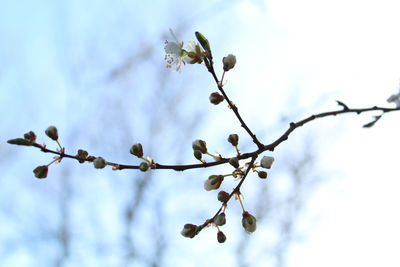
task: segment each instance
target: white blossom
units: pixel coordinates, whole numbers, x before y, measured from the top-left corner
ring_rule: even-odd
[[[183,45],[183,42],[179,41],[171,28],[170,31],[171,35],[174,40],[175,41],[167,41],[165,42],[166,44],[164,48],[166,53],[165,58],[167,62],[167,68],[171,68],[175,65],[173,71],[177,71],[181,74],[181,67],[182,61],[185,65],[185,63],[183,60],[184,50],[182,49]]]
[[[203,52],[195,41],[191,40],[185,42],[185,49],[183,49],[184,42],[178,40],[171,28],[170,31],[173,41],[166,41],[165,44],[166,44],[164,48],[166,53],[165,58],[167,62],[167,68],[173,69],[173,71],[177,71],[181,74],[181,68],[182,64],[186,64],[187,63],[192,64],[197,63],[201,63],[202,59],[201,59],[199,54]]]

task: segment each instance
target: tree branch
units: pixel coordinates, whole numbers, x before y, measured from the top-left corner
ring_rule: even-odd
[[[296,129],[314,120],[326,117],[350,113],[360,114],[366,112],[377,111],[381,111],[383,114],[396,111],[400,111],[400,108],[390,108],[373,106],[369,108],[364,108],[352,109],[348,108],[315,114],[297,122],[291,122],[288,129],[278,138],[273,142],[267,145],[263,145],[258,149],[252,152],[241,154],[236,157],[240,160],[257,156],[265,151],[274,151],[282,142],[286,141],[291,133]],[[153,169],[168,169],[178,171],[182,171],[190,169],[205,168],[225,164],[231,159],[222,157],[220,160],[211,162],[195,164],[181,165],[167,165],[156,163],[153,165]],[[63,151],[57,151],[49,149],[44,145],[36,143],[32,143],[28,146],[38,147],[43,153],[51,153],[57,155],[61,158],[69,158],[81,161],[92,162],[96,157],[94,156],[89,156],[85,159],[73,155],[67,154]],[[107,162],[108,165],[113,166],[115,170],[132,169],[139,169],[139,165],[130,165],[111,162]],[[9,143],[13,144],[12,140],[8,140]]]

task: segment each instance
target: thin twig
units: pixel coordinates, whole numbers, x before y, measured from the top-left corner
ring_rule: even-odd
[[[209,67],[208,66],[208,70],[212,75],[217,85],[219,90],[222,94],[230,107],[240,122],[242,127],[245,129],[259,149],[263,148],[263,144],[258,140],[256,136],[250,129],[244,121],[238,111],[238,108],[231,101],[225,92],[218,79],[214,70],[212,60],[211,63]]]
[[[282,143],[287,140],[290,134],[296,129],[314,120],[326,117],[350,113],[360,114],[365,112],[378,111],[385,113],[396,111],[400,111],[400,108],[390,108],[374,106],[370,108],[350,109],[343,109],[315,114],[297,122],[291,122],[288,129],[278,138],[273,142],[263,146],[257,150],[237,156],[239,160],[245,159],[257,156],[265,151],[272,151]],[[155,163],[154,165],[155,169],[169,169],[177,171],[182,171],[190,169],[203,168],[211,167],[228,163],[229,158],[222,158],[218,161],[204,163],[183,165],[167,165]],[[69,158],[77,160],[84,160],[76,156],[67,154],[63,152],[52,150],[42,145],[33,142],[31,146],[39,148],[42,152],[55,154],[63,158]],[[130,165],[108,162],[108,165],[115,166],[115,169],[121,170],[126,169],[139,169],[139,165]],[[90,156],[83,161],[91,161],[96,157]]]

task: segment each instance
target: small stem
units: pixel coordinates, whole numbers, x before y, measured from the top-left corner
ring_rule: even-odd
[[[240,151],[236,145],[235,147],[236,151],[238,156],[240,156]]]
[[[221,79],[219,83],[222,88],[223,86],[223,84],[224,76],[226,72],[224,71],[222,75]]]
[[[241,198],[240,193],[236,193],[238,198],[241,205],[241,207],[244,213],[246,211],[242,202]]]
[[[240,115],[238,111],[238,108],[234,105],[225,92],[216,75],[215,70],[214,71],[212,60],[211,63],[207,68],[208,70],[212,75],[214,79],[217,84],[219,90],[222,94],[232,110],[241,124],[241,125],[247,132],[253,140],[253,141],[257,146],[260,149],[264,146],[257,138],[256,136],[250,129],[244,121]]]
[[[63,151],[63,149],[58,140],[58,138],[56,141],[61,151]]]
[[[206,152],[206,154],[214,158],[214,160],[219,161],[221,158],[217,156],[210,154],[212,153]]]
[[[47,163],[47,167],[48,167],[55,162],[60,160],[61,158],[62,157],[58,157],[56,158],[48,164]]]
[[[143,156],[140,158],[145,161],[150,164],[151,164],[151,162]]]

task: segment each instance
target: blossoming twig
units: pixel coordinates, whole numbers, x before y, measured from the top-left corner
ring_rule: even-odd
[[[101,169],[111,165],[113,170],[136,169],[142,171],[168,169],[178,171],[200,168],[206,168],[228,163],[234,168],[233,172],[226,174],[216,174],[210,175],[204,184],[204,189],[209,191],[218,189],[226,177],[233,177],[238,183],[231,193],[226,192],[221,190],[218,194],[218,200],[222,204],[213,217],[207,219],[202,225],[186,224],[181,233],[184,237],[194,238],[201,230],[210,225],[214,226],[218,229],[217,238],[218,242],[222,243],[226,241],[226,236],[220,229],[226,222],[225,211],[228,203],[233,196],[239,199],[242,210],[242,225],[247,233],[253,233],[256,229],[256,218],[245,210],[240,190],[250,171],[256,172],[261,179],[267,179],[267,172],[256,168],[270,169],[274,161],[274,157],[264,156],[259,165],[256,160],[260,154],[266,151],[273,151],[283,142],[287,140],[292,132],[296,129],[308,123],[317,119],[350,113],[381,112],[373,119],[362,127],[369,128],[373,126],[382,118],[385,113],[400,111],[400,92],[390,97],[387,101],[395,104],[396,108],[379,107],[375,106],[368,108],[350,108],[341,101],[336,101],[341,109],[311,115],[297,122],[291,122],[287,130],[273,142],[269,144],[263,144],[250,129],[241,116],[235,104],[230,100],[223,87],[224,75],[236,65],[236,57],[231,54],[223,58],[223,72],[221,80],[218,79],[214,68],[213,59],[209,42],[203,35],[198,32],[194,33],[200,44],[188,40],[184,49],[184,42],[179,41],[172,30],[169,30],[174,41],[166,41],[165,47],[167,66],[175,71],[181,72],[183,64],[203,64],[211,74],[221,94],[214,92],[208,97],[211,103],[217,105],[225,99],[242,126],[251,138],[257,149],[251,152],[243,153],[238,148],[239,138],[238,134],[230,134],[227,140],[235,149],[236,154],[232,157],[226,158],[219,154],[214,155],[208,152],[206,142],[199,139],[192,142],[193,154],[201,163],[184,165],[166,165],[155,162],[150,156],[145,157],[142,145],[138,143],[131,146],[129,152],[143,161],[138,165],[121,164],[107,161],[103,158],[90,155],[87,151],[79,149],[76,155],[66,154],[58,139],[58,131],[55,126],[51,126],[44,131],[48,137],[57,143],[58,147],[56,150],[48,149],[46,145],[37,143],[36,136],[32,131],[25,134],[23,138],[7,140],[11,144],[36,147],[45,153],[50,153],[58,155],[48,165],[41,165],[34,169],[35,177],[42,179],[47,177],[49,166],[55,162],[60,162],[64,158],[74,159],[81,163],[88,162],[92,163],[96,169]],[[214,161],[206,162],[202,155],[209,155]],[[239,160],[251,159],[241,166]]]

